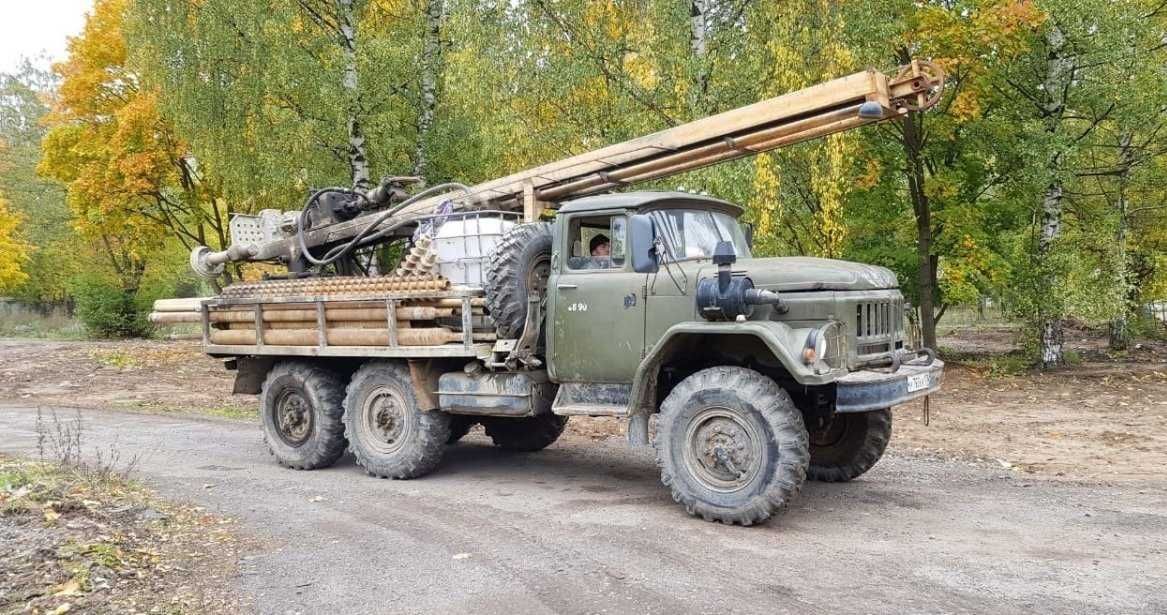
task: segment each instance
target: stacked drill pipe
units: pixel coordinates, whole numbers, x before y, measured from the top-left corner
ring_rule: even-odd
[[[441,276],[428,273],[423,275],[363,277],[354,276],[318,277],[284,280],[268,280],[257,282],[234,284],[223,289],[219,296],[224,299],[281,298],[293,296],[316,296],[368,294],[378,295],[404,293],[423,294],[429,292],[435,293],[447,290],[450,286],[449,280]]]
[[[440,318],[461,317],[467,303],[472,316],[483,314],[484,299],[480,297],[426,297],[425,293],[442,293],[450,286],[448,280],[434,275],[418,275],[403,279],[399,275],[376,278],[318,278],[237,284],[225,289],[220,298],[231,300],[230,305],[209,305],[207,313],[209,342],[224,345],[257,345],[256,326],[262,327],[262,343],[268,345],[317,346],[322,342],[339,346],[434,346],[465,341],[464,333],[433,325]],[[202,322],[202,299],[157,301],[149,320],[157,324]],[[472,333],[473,341],[494,341],[493,333]],[[313,296],[313,301],[287,301],[291,298]],[[329,295],[342,295],[346,300],[328,300]],[[352,300],[352,296],[368,295],[368,299]]]

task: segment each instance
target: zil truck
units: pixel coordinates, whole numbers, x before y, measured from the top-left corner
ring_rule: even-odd
[[[157,302],[154,322],[199,322],[204,350],[236,372],[234,392],[258,394],[264,440],[278,463],[300,471],[328,467],[348,451],[371,476],[414,479],[438,470],[444,451],[477,424],[499,448],[535,452],[555,442],[572,416],[621,416],[631,445],[654,445],[662,482],[689,514],[724,523],[752,525],[781,513],[807,480],[848,481],[866,472],[882,457],[891,434],[892,407],[937,391],[945,367],[932,350],[905,343],[905,303],[894,274],[884,267],[810,257],[758,258],[752,253],[752,227],[741,222],[739,205],[687,192],[632,192],[628,186],[928,109],[939,97],[944,75],[928,62],[913,62],[893,75],[869,70],[474,186],[442,184],[410,194],[411,178],[389,178],[370,191],[331,187],[313,192],[300,211],[268,210],[230,220],[232,244],[220,252],[201,246],[190,255],[193,269],[213,278],[229,263],[264,262],[286,266],[287,273],[228,285],[215,297]]]

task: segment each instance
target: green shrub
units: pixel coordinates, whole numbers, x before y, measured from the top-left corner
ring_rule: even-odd
[[[77,316],[92,336],[110,338],[143,337],[150,333],[151,327],[147,319],[147,310],[141,308],[136,292],[123,290],[111,280],[99,276],[83,275],[73,279],[72,287]]]

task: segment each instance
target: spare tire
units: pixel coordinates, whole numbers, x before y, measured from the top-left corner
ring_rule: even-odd
[[[500,338],[509,339],[518,338],[522,334],[527,314],[527,304],[530,294],[542,295],[546,292],[547,282],[551,270],[552,226],[545,221],[514,226],[505,233],[494,249],[486,268],[486,307],[495,323]]]

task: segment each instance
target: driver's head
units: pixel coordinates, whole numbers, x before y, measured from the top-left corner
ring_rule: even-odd
[[[589,243],[590,254],[594,257],[606,257],[610,256],[610,241],[604,234],[598,234],[592,238]]]

